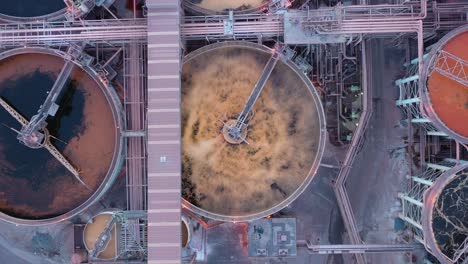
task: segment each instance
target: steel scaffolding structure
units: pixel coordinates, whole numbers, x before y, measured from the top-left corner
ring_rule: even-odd
[[[246,39],[262,39],[281,38],[285,32],[285,18],[291,19],[291,17],[301,30],[308,34],[342,34],[346,35],[361,34],[376,34],[414,32],[417,25],[414,21],[422,19],[430,20],[428,27],[425,23],[426,36],[435,31],[451,29],[464,22],[463,11],[467,6],[461,7],[455,3],[440,4],[436,8],[428,9],[432,12],[426,17],[426,1],[400,5],[356,6],[338,6],[331,8],[322,8],[318,10],[302,10],[290,11],[290,15],[281,13],[275,14],[239,14],[187,17],[183,18],[180,31],[183,38],[189,40]],[[147,28],[147,19],[108,19],[104,20],[92,20],[45,22],[29,22],[18,24],[0,24],[0,47],[7,47],[31,45],[38,45],[57,46],[79,41],[88,41],[92,43],[118,43],[135,41],[146,42]]]
[[[422,174],[413,176],[407,176],[408,180],[410,181],[409,188],[406,192],[402,192],[397,196],[401,199],[402,207],[402,212],[398,215],[401,219],[408,223],[410,228],[413,232],[414,236],[414,240],[424,245],[424,234],[422,224],[421,225],[422,215],[423,199],[424,193],[437,179],[442,173],[453,167],[457,163],[447,160],[437,164],[429,163],[426,165],[426,169]]]
[[[468,62],[444,50],[445,45],[451,40],[462,34],[468,32],[468,23],[467,25],[457,28],[444,35],[437,43],[433,45],[425,60],[425,64],[424,68],[420,69],[419,78],[420,78],[419,95],[421,108],[424,112],[423,115],[427,117],[439,131],[443,132],[458,142],[466,144],[468,143],[468,136],[459,133],[442,121],[435,109],[432,101],[428,87],[428,83],[433,73],[437,73],[452,81],[459,83],[461,87],[467,87],[468,79],[467,75],[468,69]]]
[[[306,240],[298,240],[297,243],[298,246],[306,246],[310,254],[361,254],[384,253],[395,253],[410,252],[414,251],[416,247],[415,245],[407,244],[400,245],[398,244],[391,244],[387,245],[375,244],[370,245],[362,244],[355,244],[347,245],[349,244],[337,245],[313,245],[310,241]]]
[[[111,211],[109,212],[103,212],[103,214],[110,214],[111,216],[106,225],[97,238],[93,248],[89,250],[89,258],[93,261],[103,261],[99,258],[99,254],[108,246],[109,241],[113,238],[112,233],[116,242],[116,249],[114,261],[141,260],[145,259],[147,255],[147,214],[143,211]]]
[[[413,72],[416,67],[412,65],[409,70],[413,75],[407,77],[399,80],[395,81],[395,83],[399,90],[399,97],[396,103],[406,114],[408,118],[408,122],[413,124],[417,124],[425,128],[427,135],[440,136],[446,136],[448,135],[437,130],[430,120],[426,116],[422,111],[420,95],[420,81],[419,74]]]
[[[122,212],[118,222],[120,227],[119,237],[118,242],[119,256],[127,260],[136,259],[143,260],[147,258],[148,251],[147,250],[148,233],[147,228],[147,217],[146,212],[142,211],[125,211]]]
[[[123,82],[124,90],[123,103],[125,114],[125,126],[124,135],[126,139],[126,171],[127,201],[127,210],[131,211],[138,210],[147,210],[147,184],[146,135],[146,80],[147,68],[144,62],[146,59],[146,47],[140,43],[132,42],[124,45],[123,52]]]
[[[317,10],[306,10],[290,11],[291,16],[280,14],[235,14],[187,17],[183,18],[179,28],[180,9],[176,1],[148,0],[149,8],[148,19],[94,20],[8,24],[0,24],[0,47],[7,48],[22,46],[63,46],[71,43],[85,41],[93,44],[98,43],[123,45],[124,69],[124,104],[126,119],[124,135],[126,139],[127,200],[128,215],[134,210],[148,210],[148,203],[154,203],[148,213],[152,218],[149,224],[141,217],[123,217],[121,248],[126,252],[147,252],[143,245],[147,245],[147,226],[170,238],[180,233],[161,232],[162,228],[181,231],[177,223],[178,193],[172,188],[166,188],[171,180],[180,176],[179,168],[170,162],[179,158],[174,154],[181,143],[175,140],[180,125],[176,115],[178,98],[176,94],[180,92],[179,67],[180,36],[183,40],[208,40],[239,39],[258,40],[283,38],[285,34],[285,18],[306,34],[325,35],[343,35],[348,39],[369,34],[387,34],[416,33],[418,38],[419,67],[412,66],[413,70],[420,71],[422,62],[423,21],[432,21],[423,29],[430,33],[450,29],[466,19],[466,5],[444,4],[433,4],[426,17],[426,1],[410,2],[401,5],[357,6],[339,6]],[[336,193],[346,227],[354,244],[362,244],[346,191],[345,182],[355,156],[359,149],[371,112],[371,95],[367,85],[367,72],[363,72],[363,111],[336,184]],[[446,134],[439,131],[425,118],[419,106],[419,73],[414,72],[411,76],[398,82],[401,96],[396,103],[408,113],[410,122],[424,127],[431,139],[446,138]],[[445,160],[439,163],[427,164],[428,170],[419,176],[410,177],[414,191],[400,196],[408,211],[402,215],[416,223],[421,220],[416,210],[421,201],[421,193],[430,181],[440,176],[437,171],[451,161]],[[155,252],[177,247],[178,240],[167,242],[153,238],[150,243]],[[348,247],[355,250],[359,264],[366,262],[360,251],[361,246]],[[151,105],[148,115],[154,119],[146,122],[146,102]],[[147,165],[145,154],[148,150],[154,158]],[[153,182],[154,189],[147,190],[147,181]],[[310,44],[311,40],[306,38],[302,44]],[[144,48],[146,43],[148,48],[148,60]],[[148,176],[146,165],[152,169]],[[174,149],[161,151],[169,146]],[[173,26],[178,27],[175,31],[170,30]],[[148,144],[155,145],[152,151]],[[147,99],[147,93],[151,93],[151,98]],[[142,62],[147,59],[148,67]],[[172,121],[165,117],[171,115]]]
[[[271,14],[267,15],[263,14],[256,14],[232,15],[201,16],[189,17],[184,17],[184,22],[181,26],[180,31],[185,40],[200,40],[237,39],[265,39],[278,38],[282,36],[284,31],[283,26],[283,15],[279,14]]]
[[[428,207],[434,207],[435,199],[426,197],[430,190],[436,188],[440,192],[443,187],[439,182],[448,175],[453,168],[466,163],[463,159],[468,154],[468,147],[450,137],[446,132],[439,130],[437,125],[433,123],[433,117],[426,112],[428,108],[424,96],[428,96],[425,84],[421,79],[421,72],[419,58],[406,63],[407,77],[397,80],[395,84],[399,91],[399,97],[396,101],[396,105],[401,108],[410,127],[408,137],[412,143],[414,137],[419,138],[419,151],[414,154],[421,169],[420,173],[407,176],[408,181],[407,190],[398,194],[402,207],[402,211],[398,217],[406,222],[413,235],[413,239],[422,244],[442,263],[456,263],[456,258],[451,259],[441,253],[434,243],[429,243],[428,238],[434,237],[432,226],[426,222]],[[430,73],[436,71],[461,83],[465,82],[466,76],[464,71],[466,63],[458,58],[451,57],[449,53],[438,49],[435,63],[425,66]],[[423,55],[424,62],[429,64],[428,55]],[[418,134],[412,134],[412,127],[416,128]],[[459,257],[465,253],[458,253]],[[422,78],[427,78],[427,74]],[[460,251],[465,250],[463,247]],[[438,187],[434,187],[437,183]]]
[[[119,44],[134,41],[145,43],[147,32],[146,19],[124,19],[120,20],[114,19],[107,19],[105,20],[60,21],[54,22],[32,22],[17,24],[0,24],[0,47],[5,48],[24,46],[61,46],[76,42]]]
[[[444,178],[452,177],[453,168],[461,165],[467,167],[468,163],[464,161],[447,158],[436,164],[430,163],[426,164],[426,169],[422,174],[414,176],[408,176],[409,182],[409,187],[406,192],[399,193],[398,197],[400,198],[402,206],[402,211],[399,215],[399,218],[406,222],[408,227],[412,232],[414,240],[424,245],[429,252],[434,255],[437,259],[443,263],[457,263],[458,259],[463,259],[468,252],[465,244],[462,244],[452,258],[444,255],[435,241],[434,234],[432,227],[432,222],[427,219],[432,219],[432,212],[436,202],[435,196],[430,194],[436,192],[440,193],[446,185],[439,183],[444,182]]]
[[[457,27],[464,25],[468,20],[468,6],[464,3],[451,2],[445,3],[439,3],[433,0],[428,8],[428,13],[427,17],[424,21],[425,32],[431,32],[427,35],[436,36],[436,33],[441,33],[449,31]]]
[[[468,61],[458,57],[444,50],[439,50],[441,51],[436,52],[436,57],[433,65],[429,69],[429,74],[430,76],[433,72],[437,72],[447,77],[456,81],[465,86],[468,86]]]

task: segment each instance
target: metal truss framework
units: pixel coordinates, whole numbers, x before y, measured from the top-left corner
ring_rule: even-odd
[[[294,11],[294,20],[307,32],[322,34],[375,34],[415,32],[417,25],[413,21],[425,19],[425,35],[430,35],[439,30],[447,30],[455,27],[461,23],[465,23],[467,7],[454,3],[439,4],[431,7],[427,16],[426,1],[417,2],[413,1],[402,5],[354,6],[339,6],[317,10],[302,10]],[[13,47],[29,45],[46,45],[50,46],[65,45],[71,42],[86,41],[97,43],[108,43],[137,41],[146,43],[147,29],[146,19],[108,19],[100,20],[59,21],[53,22],[30,22],[18,24],[0,24],[0,47]],[[181,33],[184,39],[188,40],[247,39],[258,39],[281,38],[284,33],[284,14],[256,14],[222,15],[184,17],[181,26]]]
[[[396,81],[395,83],[399,90],[399,98],[396,102],[396,105],[400,107],[406,114],[409,122],[413,124],[417,124],[425,128],[427,134],[437,136],[447,136],[445,133],[438,131],[428,118],[422,113],[421,108],[421,103],[419,86],[420,80],[419,75],[416,74]]]
[[[455,80],[464,86],[468,87],[468,61],[462,59],[444,50],[441,50],[436,53],[436,58],[433,65],[429,70],[429,76],[433,71],[437,72],[451,79]]]
[[[146,258],[147,254],[147,215],[145,211],[114,211],[106,213],[111,214],[111,216],[102,232],[99,235],[96,240],[94,248],[89,253],[90,260],[99,261],[99,255],[107,246],[113,235],[115,236],[116,246],[116,252],[114,260],[142,260]]]
[[[406,193],[399,193],[402,205],[402,211],[399,215],[400,219],[406,222],[413,235],[413,239],[424,245],[428,251],[439,259],[443,263],[456,263],[460,260],[464,260],[468,254],[467,238],[456,250],[451,258],[443,254],[435,243],[434,236],[431,224],[427,224],[428,219],[432,219],[426,214],[433,211],[426,208],[429,207],[434,207],[435,199],[430,199],[427,195],[430,188],[440,191],[445,187],[439,182],[445,180],[441,178],[447,177],[446,173],[450,173],[451,169],[460,164],[467,164],[466,161],[462,161],[448,158],[446,158],[436,164],[427,163],[425,172],[420,175],[414,176],[408,176],[410,181],[409,188]]]
[[[85,40],[91,43],[103,43],[113,45],[128,44],[132,51],[134,45],[138,46],[147,42],[147,19],[133,19],[131,20],[118,20],[50,22],[0,25],[0,47],[5,48],[21,46],[33,46],[37,45],[56,46],[62,46],[71,43]],[[297,17],[299,23],[305,29],[321,34],[346,34],[350,35],[412,32],[418,34],[418,50],[420,57],[419,64],[422,60],[422,21],[426,16],[426,0],[421,2],[404,5],[334,7],[318,11],[306,10],[301,11]],[[217,39],[247,39],[280,38],[284,33],[284,17],[280,14],[255,14],[251,15],[190,17],[185,18],[180,29],[182,37],[186,40]],[[361,243],[344,185],[353,159],[362,141],[362,137],[370,115],[369,106],[364,106],[358,129],[353,136],[352,143],[339,177],[337,183],[337,195],[342,204],[341,208],[353,243]],[[139,73],[127,72],[125,88],[125,105],[134,110],[126,111],[132,115],[142,116],[140,111],[144,101],[145,94],[126,97],[132,93],[127,84],[135,82],[146,74],[143,68]],[[141,142],[142,136],[139,124],[127,123],[127,132],[128,142],[139,141],[128,145],[128,151],[132,152],[130,145],[139,146],[143,152],[146,145]],[[124,52],[125,62],[128,67],[134,68],[135,64],[134,54]],[[134,157],[126,160],[128,165],[134,162],[139,163],[145,157],[139,156],[135,153]],[[128,182],[128,186],[139,187],[145,187],[145,182],[133,183]],[[226,30],[227,21],[233,21],[231,30]],[[136,166],[136,170],[146,173],[144,168]],[[364,263],[364,259],[358,256],[358,263]],[[129,205],[129,208],[138,208],[138,205]],[[365,98],[369,97],[369,93],[365,92]],[[143,199],[143,209],[147,202]]]
[[[432,230],[428,230],[422,223],[425,216],[423,212],[424,207],[427,206],[425,199],[426,192],[436,181],[441,175],[457,165],[466,161],[459,160],[465,146],[449,138],[447,134],[438,130],[424,112],[421,103],[421,85],[417,59],[406,64],[408,77],[396,81],[395,84],[399,90],[399,97],[396,103],[406,114],[409,125],[419,128],[420,147],[419,156],[419,162],[423,172],[414,176],[408,175],[408,183],[406,191],[399,193],[398,197],[400,198],[402,206],[402,211],[399,215],[399,218],[408,223],[408,228],[412,231],[414,240],[419,242],[425,246],[427,250],[436,256],[439,260],[443,259],[445,263],[455,263],[459,257],[466,253],[466,244],[461,245],[453,259],[449,259],[437,251],[431,250],[428,246],[425,235],[432,234]],[[442,71],[444,75],[449,74],[452,79],[454,74],[459,75],[464,73],[456,63],[452,62],[446,62],[451,58],[442,58],[440,54],[436,61],[436,66],[432,70]],[[457,146],[455,150],[450,149],[453,145]],[[448,145],[449,151],[444,150]],[[409,134],[409,138],[415,135]]]
[[[0,24],[0,48],[8,48],[22,46],[59,46],[68,45],[69,43],[78,42],[118,44],[134,41],[146,43],[147,30],[146,19],[124,19],[120,20],[114,19],[108,19],[106,20],[59,21],[53,22],[32,22],[17,24]]]
[[[120,226],[119,239],[118,245],[120,256],[126,259],[146,259],[148,254],[147,249],[148,234],[147,229],[147,219],[146,212],[142,211],[126,211],[122,212],[122,216],[119,221]]]
[[[465,234],[465,240],[456,248],[452,254],[448,255],[442,250],[438,240],[437,239],[433,229],[434,223],[434,217],[435,207],[439,198],[446,186],[460,175],[468,173],[468,161],[452,160],[448,160],[454,164],[455,164],[453,168],[448,168],[424,194],[424,202],[422,212],[422,224],[425,236],[424,240],[426,249],[438,259],[442,263],[466,263],[468,260],[468,248],[467,244],[468,238],[464,231],[460,231],[460,235]],[[463,223],[461,229],[466,231],[466,227],[463,229]]]
[[[423,228],[421,223],[424,192],[428,189],[441,174],[455,165],[451,160],[447,160],[438,164],[429,163],[427,166],[426,171],[419,175],[413,176],[407,176],[410,181],[409,188],[405,193],[399,193],[398,197],[401,199],[402,207],[402,212],[398,215],[403,221],[407,222],[414,235],[413,239],[425,245]]]
[[[441,33],[449,31],[457,27],[464,25],[468,19],[468,6],[464,3],[461,2],[457,3],[439,3],[433,0],[428,8],[428,14],[424,22],[424,28],[428,36],[436,36],[436,33]]]
[[[123,51],[123,84],[124,88],[123,103],[125,114],[125,128],[124,135],[126,139],[126,164],[127,210],[147,210],[147,189],[146,128],[146,79],[147,69],[145,61],[146,59],[146,47],[140,43],[132,42],[124,45]]]
[[[422,67],[423,55],[423,29],[415,31],[418,33],[418,59],[412,61],[414,65],[410,67],[411,76],[403,80],[396,81],[400,91],[400,98],[396,103],[406,111],[410,123],[421,124],[425,127],[427,132],[422,137],[428,136],[439,137],[447,136],[443,133],[437,131],[427,118],[424,117],[419,106],[419,86]],[[353,136],[351,148],[348,152],[342,169],[338,177],[335,190],[343,218],[351,239],[354,244],[358,244],[362,242],[356,229],[356,225],[348,197],[347,196],[345,186],[346,178],[349,173],[349,167],[360,145],[361,138],[368,120],[370,114],[364,112],[359,123],[358,129]],[[332,22],[329,26],[329,32],[334,32],[347,33],[347,26],[340,25],[338,28]],[[420,7],[420,16],[411,19],[417,20],[426,18],[426,8],[423,3]],[[380,22],[375,22],[377,30],[376,31],[382,33],[391,31],[389,24],[385,30],[377,28]],[[364,255],[356,254],[357,263],[365,263]],[[419,227],[422,227],[412,218],[404,218]],[[425,159],[422,153],[420,157],[422,161],[421,165],[425,164]],[[352,27],[359,28],[359,24],[353,22]],[[417,200],[403,199],[405,203],[411,201],[415,202]],[[406,205],[409,210],[409,214],[412,215],[411,206]],[[319,32],[320,27],[315,26]],[[402,21],[407,18],[401,17]],[[420,238],[415,240],[422,241]],[[412,198],[408,196],[401,197]],[[367,29],[372,27],[367,26]],[[403,213],[402,217],[406,216]],[[398,27],[398,25],[393,26]]]

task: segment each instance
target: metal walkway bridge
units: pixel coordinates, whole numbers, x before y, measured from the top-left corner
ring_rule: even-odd
[[[33,148],[39,148],[41,143],[30,140],[35,135],[41,134],[47,125],[46,120],[49,116],[55,116],[55,115],[59,108],[57,101],[59,101],[75,65],[74,60],[80,56],[83,49],[83,45],[70,45],[67,52],[67,56],[65,63],[60,72],[51,89],[48,93],[47,97],[36,114],[31,119],[27,125],[23,126],[17,138],[27,146]]]
[[[423,3],[420,14],[411,8],[413,6],[400,5],[358,6],[341,6],[312,11],[294,11],[293,19],[283,14],[264,14],[228,15],[185,17],[180,25],[180,33],[183,39],[187,40],[204,39],[250,39],[279,37],[285,34],[284,24],[286,18],[295,20],[290,22],[295,24],[306,33],[333,34],[357,34],[414,32],[419,25],[415,22],[423,17],[422,12],[427,9]],[[65,45],[71,42],[83,41],[108,43],[138,41],[147,42],[148,23],[154,18],[154,14],[148,12],[148,19],[94,20],[28,23],[16,24],[0,24],[0,47],[8,47],[30,45]],[[229,28],[225,28],[227,24],[233,25]]]
[[[403,244],[374,244],[370,245],[362,244],[351,244],[329,245],[313,245],[310,241],[306,240],[297,240],[297,246],[304,246],[308,249],[310,254],[323,254],[327,255],[332,254],[360,254],[383,253],[402,253],[411,252],[418,248],[423,246],[419,245]]]
[[[148,41],[148,85],[147,90],[148,98],[147,117],[148,123],[147,134],[148,168],[148,263],[159,264],[168,264],[181,263],[181,174],[180,101],[181,87],[180,82],[181,55],[179,23],[180,15],[180,2],[173,0],[147,0],[148,14],[148,31],[147,35]]]
[[[404,5],[343,6],[313,10],[294,11],[294,16],[289,16],[282,14],[256,14],[203,16],[187,17],[183,18],[180,27],[181,37],[186,40],[247,39],[272,38],[281,37],[285,34],[285,19],[290,19],[292,23],[307,34],[371,34],[415,32],[418,25],[417,21],[428,21],[424,28],[426,31],[447,30],[466,22],[467,6],[454,3],[439,4],[430,8],[428,15],[426,1],[416,2],[414,1]],[[117,43],[136,41],[147,42],[148,22],[154,18],[154,12],[149,12],[146,19],[121,19],[93,20],[7,24],[0,25],[0,47],[13,47],[29,45],[42,45],[55,46],[66,45],[71,42],[87,41],[91,43]],[[448,16],[457,18],[449,21]]]

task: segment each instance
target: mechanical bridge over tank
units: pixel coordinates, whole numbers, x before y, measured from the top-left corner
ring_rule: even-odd
[[[78,59],[81,55],[83,50],[83,45],[70,45],[67,52],[67,56],[65,63],[47,96],[44,102],[41,106],[36,115],[33,116],[28,124],[22,128],[17,138],[26,145],[31,144],[28,139],[34,134],[39,134],[47,127],[46,119],[50,116],[55,116],[59,108],[57,101],[59,101],[68,81],[75,64],[74,60]]]

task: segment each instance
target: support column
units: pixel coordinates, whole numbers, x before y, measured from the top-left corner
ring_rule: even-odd
[[[417,206],[422,208],[423,207],[423,203],[420,201],[412,197],[402,193],[400,193],[399,192],[398,197],[411,203]]]

